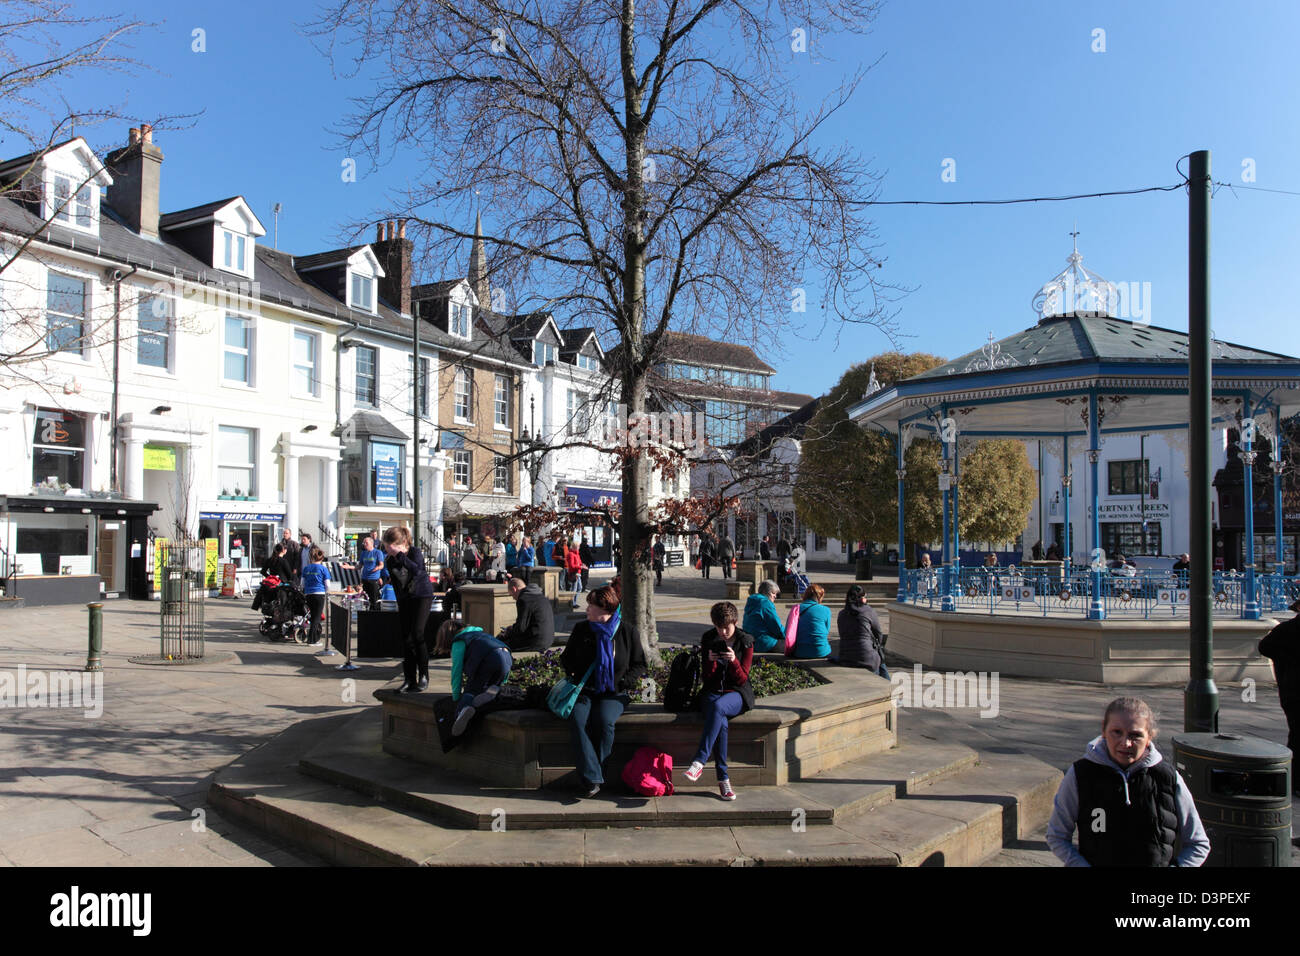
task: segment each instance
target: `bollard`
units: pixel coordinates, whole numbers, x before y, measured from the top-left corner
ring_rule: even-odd
[[[84,670],[88,672],[97,672],[103,670],[102,659],[102,603],[91,603],[87,605],[89,613],[88,626],[88,652],[86,665]]]

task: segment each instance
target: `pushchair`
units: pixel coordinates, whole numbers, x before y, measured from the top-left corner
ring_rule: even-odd
[[[263,614],[263,619],[259,626],[260,632],[272,640],[292,640],[298,643],[307,643],[310,627],[310,621],[304,595],[300,589],[289,583],[281,583],[275,578],[264,579],[257,601]]]

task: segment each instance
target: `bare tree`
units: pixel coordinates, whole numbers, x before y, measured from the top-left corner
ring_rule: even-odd
[[[877,179],[850,149],[817,147],[823,126],[846,103],[863,76],[859,69],[827,100],[806,110],[784,66],[808,44],[837,29],[864,33],[877,11],[872,0],[824,0],[803,4],[738,0],[671,0],[639,6],[632,0],[558,0],[509,6],[494,0],[434,0],[422,4],[366,0],[337,4],[309,28],[335,58],[383,78],[340,129],[349,145],[382,160],[401,150],[418,150],[426,164],[421,178],[391,200],[422,236],[428,260],[454,264],[463,253],[476,199],[489,208],[488,273],[497,289],[488,305],[498,313],[545,307],[615,338],[611,356],[619,397],[632,418],[650,411],[653,374],[667,330],[697,332],[733,341],[773,341],[794,321],[810,336],[830,322],[849,321],[890,327],[866,207],[873,197]],[[633,545],[653,531],[647,502],[650,456],[623,456],[621,529],[625,616],[652,646],[655,634],[650,570],[635,561]],[[822,296],[817,320],[799,312],[818,280]]]

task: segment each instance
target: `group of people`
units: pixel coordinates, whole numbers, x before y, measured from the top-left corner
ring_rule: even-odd
[[[721,566],[724,578],[730,578],[737,555],[737,550],[731,537],[724,533],[721,538],[707,532],[701,536],[693,536],[691,541],[692,561],[702,573],[703,578],[709,578],[712,567],[716,565]]]

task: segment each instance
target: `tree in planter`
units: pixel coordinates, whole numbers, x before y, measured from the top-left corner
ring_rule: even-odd
[[[877,12],[872,0],[823,0],[799,7],[795,42],[782,7],[735,0],[687,0],[666,4],[564,0],[510,7],[493,0],[407,4],[370,0],[337,4],[314,27],[317,36],[345,44],[357,63],[384,76],[345,126],[350,143],[381,157],[404,145],[422,150],[427,163],[423,177],[394,203],[426,239],[427,255],[446,264],[460,261],[476,196],[488,205],[487,271],[500,294],[479,305],[502,314],[545,307],[617,339],[616,395],[633,418],[652,410],[650,381],[669,328],[740,341],[772,341],[793,321],[804,327],[842,320],[888,326],[866,210],[877,180],[849,150],[818,151],[814,143],[824,123],[852,95],[861,73],[812,111],[802,107],[781,67],[802,44],[838,29],[863,33]],[[648,506],[650,462],[645,454],[622,457],[621,540],[645,540],[655,527]],[[626,545],[621,553],[626,617],[653,644],[652,574]],[[821,316],[810,320],[804,311],[814,274],[822,282]],[[529,295],[506,296],[505,289],[529,289]]]
[[[903,354],[890,351],[849,369],[821,403],[804,440],[793,497],[800,519],[820,535],[845,535],[851,540],[893,541],[897,536],[897,453],[894,439],[849,421],[847,411],[864,396],[873,373],[883,388],[944,363],[944,359],[924,353]],[[1015,440],[982,440],[969,446],[965,439],[960,440],[959,531],[963,540],[1006,541],[1022,533],[1036,495],[1035,478],[1023,443]],[[942,446],[936,441],[917,438],[905,452],[904,534],[908,542],[929,542],[942,536],[942,496],[937,487]]]

